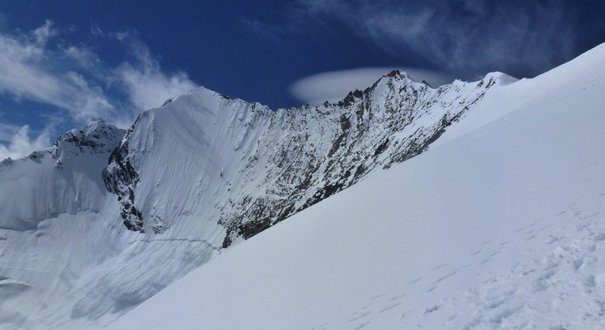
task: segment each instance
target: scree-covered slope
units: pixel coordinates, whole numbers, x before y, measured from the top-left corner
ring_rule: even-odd
[[[111,325],[108,329],[372,329],[451,328],[455,329],[514,328],[567,329],[605,327],[605,131],[605,46],[601,45],[569,63],[533,79],[518,81],[487,93],[476,106],[438,140],[428,152],[383,171],[374,171],[354,186],[299,213],[230,250],[181,279]],[[216,167],[217,177],[225,179],[226,190],[246,183],[233,180],[233,149],[224,147],[200,166]],[[145,167],[141,167],[133,199],[141,205],[158,205],[142,185]],[[143,156],[133,159],[135,165],[162,140],[149,133],[136,146]],[[241,150],[262,150],[263,133],[246,140],[246,134],[234,138],[246,146]],[[241,112],[242,121],[270,127],[271,121],[257,112]],[[337,134],[345,130],[327,131],[318,121],[311,136]],[[257,180],[260,169],[253,166],[240,180]],[[217,127],[216,116],[210,111],[198,120]],[[210,135],[200,149],[223,145]],[[284,134],[270,144],[277,149],[288,135]],[[396,156],[401,152],[384,153],[384,163]],[[188,169],[176,164],[176,174]],[[177,224],[163,221],[168,229]],[[148,217],[143,211],[143,228]],[[349,119],[351,130],[357,121]],[[311,149],[310,141],[302,154]],[[285,111],[273,116],[288,116]],[[340,112],[332,120],[340,121]],[[307,202],[304,198],[294,208]]]

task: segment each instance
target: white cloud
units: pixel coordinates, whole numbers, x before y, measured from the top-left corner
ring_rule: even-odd
[[[30,138],[29,126],[25,125],[20,127],[13,127],[9,125],[2,124],[0,127],[0,142],[7,142],[5,143],[0,143],[0,160],[8,158],[16,159],[26,156],[34,151],[46,149],[50,144],[50,130],[46,129],[35,138]]]
[[[143,110],[160,107],[167,100],[189,92],[197,86],[183,73],[179,73],[169,76],[164,75],[154,67],[147,68],[143,71],[139,71],[130,65],[124,65],[117,71],[121,74],[122,81],[128,88],[130,101],[138,110]]]
[[[34,40],[30,40],[27,36],[15,36],[0,34],[0,73],[0,92],[11,95],[17,98],[23,98],[49,104],[67,110],[76,121],[83,122],[102,117],[104,112],[111,112],[115,109],[103,94],[102,90],[89,85],[81,79],[73,80],[73,73],[67,72],[54,71],[52,67],[54,54],[48,51],[45,47],[49,37],[54,34],[51,23],[47,21],[44,25],[32,32]]]
[[[134,43],[135,47],[134,52],[138,62],[134,65],[129,63],[124,63],[115,71],[121,82],[127,89],[130,103],[140,110],[145,110],[161,106],[167,99],[171,99],[188,92],[195,88],[196,84],[190,80],[185,72],[179,72],[169,75],[162,72],[158,61],[154,59],[146,46],[142,44]]]
[[[8,141],[11,139],[15,132],[18,127],[12,125],[6,124],[0,122],[0,141]]]
[[[141,111],[151,108],[161,106],[166,99],[176,97],[196,87],[184,72],[166,74],[146,46],[138,38],[136,32],[106,32],[94,27],[90,33],[97,38],[104,38],[103,42],[112,42],[128,54],[122,63],[114,66],[108,65],[90,46],[79,43],[75,44],[62,38],[52,22],[47,20],[43,25],[27,33],[15,34],[0,32],[0,96],[8,96],[18,101],[27,100],[54,106],[62,111],[63,121],[73,125],[85,125],[94,120],[100,119],[123,128],[129,126],[136,115]],[[15,127],[6,122],[0,124],[0,157],[18,157],[50,145],[50,134],[48,129],[35,138],[30,138],[29,126]],[[48,114],[38,113],[42,118]]]
[[[68,45],[62,49],[63,55],[67,60],[74,61],[77,66],[83,68],[90,70],[95,70],[98,66],[102,66],[102,61],[92,50],[87,47],[83,45]]]
[[[360,68],[350,70],[326,72],[313,75],[297,81],[291,86],[290,91],[294,97],[308,104],[316,105],[326,101],[335,102],[343,99],[349,91],[357,89],[362,90],[370,86],[381,77],[396,68]],[[407,73],[409,77],[417,81],[425,81],[435,87],[452,81],[453,79],[445,74],[428,70],[409,68],[397,68]]]
[[[37,44],[43,46],[45,45],[49,38],[57,34],[53,27],[53,23],[49,20],[46,20],[44,24],[41,26],[32,31],[32,33],[34,36]]]

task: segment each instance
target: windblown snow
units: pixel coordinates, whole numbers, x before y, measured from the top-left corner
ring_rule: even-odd
[[[543,328],[605,328],[605,131],[605,45],[600,46],[534,79],[516,80],[498,72],[472,83],[458,82],[435,89],[410,80],[404,73],[392,72],[364,91],[356,91],[337,104],[275,111],[199,88],[159,108],[144,112],[126,133],[100,123],[65,134],[50,152],[33,153],[29,158],[2,162],[0,175],[0,328],[32,328],[187,329],[282,329]]]

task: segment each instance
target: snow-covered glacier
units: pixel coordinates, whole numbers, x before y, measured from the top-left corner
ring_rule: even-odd
[[[603,45],[537,78],[518,81],[502,73],[492,73],[477,82],[456,82],[436,88],[409,79],[405,73],[393,71],[363,91],[354,91],[338,103],[275,110],[199,88],[156,109],[143,112],[126,132],[99,122],[64,134],[50,151],[37,152],[21,160],[4,160],[0,166],[0,289],[0,328],[97,328],[105,326],[142,303],[148,301],[110,326],[118,329],[133,328],[286,328],[409,327],[428,324],[466,326],[464,318],[449,319],[434,312],[449,309],[453,315],[471,306],[478,314],[477,327],[506,326],[507,310],[526,311],[501,304],[500,324],[482,316],[472,297],[488,297],[488,290],[479,284],[491,273],[507,272],[498,283],[514,286],[519,267],[539,268],[526,257],[545,258],[544,232],[559,238],[557,247],[577,236],[556,234],[563,222],[575,221],[572,215],[594,207],[596,214],[585,228],[599,231],[598,200],[603,178],[600,124],[604,114],[605,52]],[[595,295],[589,295],[596,307],[602,271],[580,275],[593,277]],[[532,223],[540,229],[526,235],[536,237],[523,241],[513,234],[531,230]],[[554,212],[563,212],[557,220],[549,220]],[[173,282],[178,281],[154,298],[150,298]],[[554,295],[553,285],[543,291]],[[600,249],[598,238],[593,251]],[[176,280],[199,267],[184,279]]]

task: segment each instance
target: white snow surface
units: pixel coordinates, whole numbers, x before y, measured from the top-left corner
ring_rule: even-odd
[[[376,171],[354,186],[305,210],[229,250],[180,279],[107,327],[107,329],[334,329],[501,329],[605,329],[605,141],[605,45],[601,45],[572,61],[535,78],[504,84],[484,98],[480,104],[449,130],[427,152],[384,171]]]
[[[49,151],[36,152],[28,157],[17,160],[5,160],[0,163],[0,329],[11,329],[48,328],[59,319],[63,320],[79,297],[69,293],[87,271],[117,253],[118,242],[115,230],[118,224],[104,221],[111,210],[117,210],[115,198],[107,191],[100,175],[110,153],[123,136],[124,131],[95,121],[83,130],[73,130],[63,135]]]

